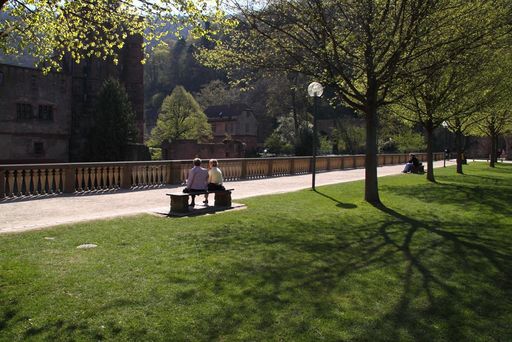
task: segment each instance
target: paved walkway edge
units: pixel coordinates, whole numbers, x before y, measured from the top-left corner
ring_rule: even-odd
[[[14,233],[41,229],[59,225],[136,215],[144,213],[159,214],[169,212],[169,197],[165,194],[181,192],[182,186],[170,186],[150,190],[109,192],[97,195],[87,195],[57,196],[38,200],[16,201],[3,201],[0,205],[0,233]],[[235,189],[232,195],[233,200],[238,200],[250,197],[291,192],[311,188],[311,174],[229,182],[229,187]],[[364,179],[365,169],[349,169],[345,170],[324,172],[316,174],[316,185],[320,186],[355,181]],[[403,170],[403,165],[378,167],[378,177],[398,174]],[[443,167],[443,161],[434,162],[434,167]],[[447,161],[447,166],[456,164],[452,161]]]

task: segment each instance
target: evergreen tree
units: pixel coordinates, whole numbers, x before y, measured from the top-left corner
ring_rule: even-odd
[[[207,121],[207,117],[202,110],[191,94],[186,91],[182,86],[177,86],[170,95],[165,98],[162,104],[158,117],[156,127],[152,130],[149,144],[153,146],[159,146],[162,142],[167,140],[171,142],[180,139],[195,139],[201,141],[206,140],[212,136],[211,128]]]
[[[108,79],[104,83],[100,91],[97,104],[90,144],[91,148],[90,159],[94,161],[116,161],[123,160],[125,156],[128,144],[135,141],[137,133],[135,125],[135,116],[132,107],[125,89],[116,79]]]

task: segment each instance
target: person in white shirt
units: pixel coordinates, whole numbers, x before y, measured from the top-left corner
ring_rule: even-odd
[[[195,158],[193,161],[194,167],[189,170],[188,176],[186,182],[186,188],[182,191],[186,193],[197,191],[203,191],[207,190],[208,178],[209,177],[207,169],[201,167],[201,159]],[[195,195],[191,195],[192,199],[190,206],[195,206]],[[205,199],[204,203],[207,203],[207,195],[205,195]]]
[[[208,179],[208,183],[207,185],[208,191],[225,190],[224,186],[222,185],[223,183],[223,176],[222,172],[218,166],[218,161],[215,159],[211,159],[209,162]],[[208,199],[206,195],[206,204],[208,203]]]

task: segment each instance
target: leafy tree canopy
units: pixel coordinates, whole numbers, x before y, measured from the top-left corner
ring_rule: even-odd
[[[165,98],[162,104],[158,117],[156,127],[152,130],[149,145],[154,146],[158,146],[164,141],[174,141],[180,139],[194,139],[202,141],[209,139],[212,135],[211,126],[208,124],[206,116],[191,94],[186,91],[182,86],[177,86],[170,95]]]
[[[241,98],[240,90],[235,88],[231,88],[224,82],[220,80],[213,80],[202,87],[200,91],[195,96],[197,100],[201,107],[205,109],[211,106],[222,105],[228,105],[240,102]]]
[[[328,0],[274,1],[251,2],[231,0],[232,10],[239,15],[239,25],[235,28],[227,27],[226,32],[230,39],[212,51],[205,51],[203,58],[207,63],[233,71],[249,67],[255,70],[263,69],[301,73],[332,87],[339,99],[354,109],[364,113],[366,121],[366,155],[365,200],[374,203],[379,203],[377,179],[377,133],[379,109],[397,99],[392,92],[393,88],[425,69],[430,69],[443,62],[446,56],[442,53],[447,45],[468,46],[473,47],[483,42],[481,37],[508,21],[508,1],[424,0],[378,1]],[[427,54],[434,56],[419,68],[414,67],[414,62]],[[460,51],[454,48],[454,56]]]
[[[205,21],[228,24],[219,8],[219,3],[206,0],[130,0],[122,1],[100,0],[91,1],[77,0],[47,1],[25,0],[0,0],[0,51],[9,54],[18,55],[25,52],[36,57],[40,64],[45,66],[46,71],[53,67],[59,69],[59,63],[67,53],[77,62],[87,57],[93,56],[105,59],[111,57],[116,63],[118,52],[129,35],[140,35],[145,37],[145,46],[158,42],[172,30],[177,27],[178,32],[187,27],[193,35],[200,36],[213,32],[210,28],[206,29],[204,25]]]

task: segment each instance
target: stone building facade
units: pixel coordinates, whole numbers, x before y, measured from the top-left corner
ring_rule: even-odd
[[[62,72],[45,75],[38,69],[0,64],[0,147],[0,163],[28,163],[82,161],[90,161],[88,156],[90,152],[88,141],[94,124],[93,119],[98,94],[104,81],[110,78],[116,78],[124,85],[136,117],[136,125],[139,131],[137,142],[142,144],[144,133],[144,110],[143,67],[141,62],[143,55],[141,36],[127,38],[124,48],[120,51],[118,64],[92,58],[77,64],[68,59],[64,59]]]
[[[47,75],[36,69],[0,64],[0,163],[64,162],[69,160],[69,146],[71,119],[71,75],[62,73],[51,73]]]
[[[211,106],[205,109],[205,113],[212,128],[213,137],[213,141],[217,143],[221,143],[227,139],[244,143],[247,151],[256,149],[257,145],[257,131],[258,123],[251,108],[244,104],[234,104],[232,105],[227,105]]]

